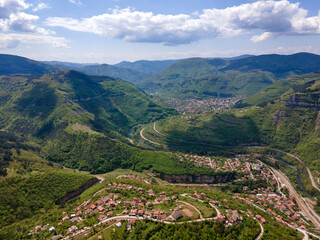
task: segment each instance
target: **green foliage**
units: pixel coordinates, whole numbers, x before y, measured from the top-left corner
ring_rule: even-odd
[[[29,217],[36,213],[42,209],[49,209],[54,206],[55,202],[70,192],[72,192],[78,189],[86,183],[92,176],[80,174],[69,173],[61,171],[49,171],[49,172],[38,174],[34,174],[28,177],[9,177],[5,178],[0,181],[0,225],[4,226]]]
[[[95,174],[108,172],[118,168],[130,168],[140,172],[145,169],[153,169],[156,173],[175,174],[188,174],[197,175],[206,174],[210,175],[215,174],[207,168],[199,168],[190,163],[179,163],[174,155],[175,154],[157,151],[145,150],[133,147],[121,142],[99,135],[92,135],[80,132],[71,134],[67,133],[62,134],[56,139],[48,142],[44,149],[44,153],[50,161],[53,161],[64,165],[71,168],[77,168],[81,170],[85,170]]]
[[[52,72],[58,70],[55,67],[22,57],[12,55],[0,54],[0,75],[13,74],[41,74],[49,72]]]
[[[126,135],[129,129],[134,125],[138,123],[145,123],[165,117],[174,112],[172,109],[165,108],[155,102],[144,93],[131,84],[120,80],[107,77],[90,77],[84,74],[73,71],[62,71],[41,76],[29,76],[25,77],[9,76],[4,76],[0,77],[0,127],[5,128],[13,132],[21,134],[30,134],[34,136],[43,138],[53,135],[71,124],[78,123],[86,125],[100,132],[108,133],[114,131]]]
[[[319,80],[320,73],[319,72],[298,76],[294,76],[284,79],[280,80],[276,82],[270,86],[265,88],[261,91],[254,95],[243,101],[242,102],[243,104],[254,105],[266,104],[268,102],[279,98],[283,95],[291,94],[293,92],[303,92],[308,91],[308,88],[315,84],[315,81]]]
[[[259,133],[253,121],[246,117],[238,117],[232,114],[208,114],[203,117],[198,117],[193,120],[195,124],[190,124],[188,119],[181,119],[180,116],[164,119],[157,122],[157,128],[163,135],[158,134],[154,131],[153,126],[145,129],[143,133],[147,138],[157,142],[161,142],[168,146],[168,149],[172,151],[195,152],[213,152],[218,153],[225,150],[243,143],[259,142]]]
[[[177,98],[196,97],[227,97],[237,95],[252,95],[256,93],[280,79],[296,74],[301,74],[308,73],[319,70],[320,57],[313,54],[301,53],[287,56],[279,55],[271,55],[253,56],[245,58],[228,61],[220,59],[207,59],[195,58],[182,60],[172,65],[158,73],[137,83],[139,87],[149,92],[157,94],[162,97],[173,97]]]
[[[143,73],[129,68],[118,66],[114,66],[106,64],[101,64],[103,65],[97,65],[85,66],[78,69],[77,70],[84,73],[89,75],[102,76],[107,76],[117,78],[133,83],[135,83],[147,77],[147,75]]]
[[[169,66],[175,63],[180,60],[169,60],[155,61],[139,60],[141,61],[130,62],[124,61],[114,65],[115,66],[119,67],[128,68],[136,71],[141,72],[147,75],[151,75],[159,72]]]
[[[136,222],[135,226],[131,232],[126,232],[123,228],[112,233],[112,239],[151,239],[155,240],[160,239],[182,239],[180,240],[189,239],[238,239],[245,240],[254,239],[259,233],[260,229],[256,221],[251,218],[245,217],[243,221],[240,225],[234,225],[228,228],[225,227],[222,222],[218,221],[206,221],[197,223],[179,224],[175,225],[159,223],[154,223],[149,221],[143,222]]]
[[[0,176],[6,176],[7,174],[7,168],[13,159],[12,154],[13,156],[12,149],[16,149],[15,150],[19,156],[21,154],[21,150],[29,150],[34,151],[39,150],[35,147],[30,145],[25,142],[26,140],[22,138],[6,132],[0,131]],[[27,162],[25,162],[26,166]]]

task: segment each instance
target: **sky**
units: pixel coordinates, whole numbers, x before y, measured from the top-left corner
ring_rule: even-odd
[[[90,63],[104,63],[113,64],[123,61],[179,59],[193,57],[231,57],[246,54],[290,54],[298,52],[308,52],[320,54],[320,0],[301,0],[300,2],[291,0],[140,0],[0,0],[0,53],[17,55],[43,61],[60,61]]]

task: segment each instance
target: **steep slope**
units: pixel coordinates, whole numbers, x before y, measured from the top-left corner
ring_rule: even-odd
[[[171,60],[153,61],[141,60],[139,61],[132,62],[124,61],[119,63],[114,65],[114,66],[127,68],[130,69],[143,73],[147,75],[152,75],[161,71],[173,64],[179,61],[180,60]]]
[[[294,75],[308,73],[316,71],[320,69],[320,56],[307,53],[301,53],[286,56],[284,55],[270,55],[252,56],[233,60],[205,59],[198,58],[182,60],[172,65],[160,72],[138,83],[139,87],[151,93],[156,94],[162,97],[176,97],[180,98],[193,97],[201,97],[214,96],[225,97],[237,95],[245,95],[250,96],[271,85],[280,79]]]
[[[253,70],[258,70],[270,72],[275,75],[276,78],[281,78],[286,77],[290,75],[297,74],[303,74],[313,72],[319,70],[320,56],[315,54],[307,53],[299,53],[291,55],[275,55],[277,54],[255,56],[237,60],[235,61],[231,61],[227,67],[223,69],[223,71],[234,70],[244,72],[249,72]]]
[[[100,76],[107,76],[121,79],[129,82],[134,83],[138,82],[147,77],[147,75],[143,73],[127,68],[114,66],[106,64],[100,64],[102,65],[98,65],[86,66],[76,69],[77,70],[84,73],[89,75]]]
[[[145,94],[129,83],[116,79],[105,77],[90,77],[84,74],[73,71],[62,71],[60,72],[46,74],[40,77],[28,76],[1,76],[0,79],[1,88],[0,93],[0,112],[2,113],[0,119],[0,127],[9,131],[26,134],[31,134],[38,137],[44,135],[50,134],[53,129],[55,130],[77,123],[86,125],[99,131],[105,132],[116,131],[122,134],[126,134],[130,127],[139,122],[143,123],[166,116],[167,114],[166,110],[154,102]]]
[[[294,91],[313,85],[315,81],[319,80],[320,72],[316,72],[314,73],[302,75],[294,76],[284,79],[282,79],[269,86],[252,96],[242,101],[242,104],[254,105],[258,105],[263,104],[280,97],[285,93],[289,94]]]
[[[221,72],[230,62],[222,59],[210,59],[194,58],[192,59],[183,60],[172,65],[159,73],[147,78],[138,84],[139,87],[147,91],[163,97],[175,97],[179,98],[194,97],[205,97],[209,96],[220,97],[227,97],[235,95],[242,95],[252,94],[271,84],[273,80],[272,74],[265,72],[258,71],[253,71],[249,73],[244,73],[237,71],[233,71]]]
[[[13,74],[41,74],[55,71],[59,69],[59,68],[46,64],[39,62],[26,58],[12,55],[0,54],[0,75]]]
[[[251,119],[255,123],[259,130],[261,140],[271,146],[277,148],[294,153],[297,153],[304,162],[309,166],[311,170],[320,170],[320,163],[318,160],[320,145],[320,131],[319,127],[320,105],[320,73],[305,75],[299,77],[291,78],[285,81],[281,82],[279,89],[278,87],[279,83],[274,84],[271,88],[265,89],[262,95],[262,100],[256,98],[250,99],[253,101],[256,99],[258,103],[266,100],[272,100],[264,103],[259,107],[250,108],[246,111],[245,115]]]
[[[130,128],[137,124],[146,123],[165,117],[175,111],[160,106],[133,85],[122,80],[105,77],[91,77],[75,71],[61,71],[44,75],[40,77],[28,76],[0,76],[1,89],[0,94],[2,100],[0,104],[0,125],[1,129],[24,136],[39,143],[43,156],[52,161],[57,162],[69,167],[87,170],[93,173],[103,173],[120,167],[127,168],[133,168],[140,171],[144,169],[152,168],[156,171],[169,173],[174,169],[178,172],[185,173],[184,164],[177,165],[175,159],[172,154],[142,150],[131,146],[126,136]],[[187,171],[196,172],[188,166]]]

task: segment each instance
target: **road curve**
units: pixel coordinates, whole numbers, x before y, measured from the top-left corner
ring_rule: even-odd
[[[256,219],[256,220],[260,226],[261,231],[260,232],[260,233],[256,238],[255,240],[260,240],[262,237],[264,233],[264,228],[262,224]]]
[[[320,228],[320,218],[316,212],[312,209],[305,203],[300,195],[296,192],[294,188],[291,184],[290,182],[283,173],[271,167],[270,167],[276,176],[280,181],[281,182],[286,185],[287,189],[289,190],[289,194],[295,198],[297,203],[299,207],[308,217],[313,224],[318,228]]]
[[[307,171],[313,187],[319,191],[320,193],[320,189],[315,182],[310,170],[307,166],[305,166],[302,160],[296,156],[292,154],[286,152],[278,149],[271,148],[271,149],[276,151],[281,152],[290,156],[293,158],[294,158],[298,161],[303,165],[306,167]]]
[[[144,137],[143,132],[145,128],[143,128],[142,130],[141,128],[140,135],[144,140],[145,140],[151,143],[158,145],[164,145],[150,140]]]

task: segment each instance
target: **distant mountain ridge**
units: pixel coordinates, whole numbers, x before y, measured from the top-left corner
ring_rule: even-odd
[[[315,54],[307,53],[298,53],[291,55],[281,55],[273,54],[269,55],[251,56],[233,60],[215,59],[195,58],[185,59],[171,65],[162,71],[147,78],[137,84],[141,88],[146,91],[164,97],[175,97],[179,98],[216,96],[221,97],[240,95],[245,95],[250,96],[269,86],[280,79],[295,75],[305,74],[320,70],[320,56]]]
[[[142,80],[147,77],[147,75],[141,72],[136,71],[128,68],[115,66],[106,64],[100,64],[98,65],[94,65],[86,66],[79,68],[75,69],[77,70],[84,73],[88,75],[101,76],[107,76],[121,79],[135,84],[136,83]]]
[[[5,54],[0,54],[0,75],[15,74],[42,74],[59,70],[61,70],[57,67],[53,66],[26,58],[18,56]]]
[[[124,61],[114,65],[115,66],[119,67],[123,67],[131,69],[136,71],[141,72],[149,76],[159,72],[173,64],[181,60],[161,60],[155,61],[141,60],[139,61],[132,62]]]

